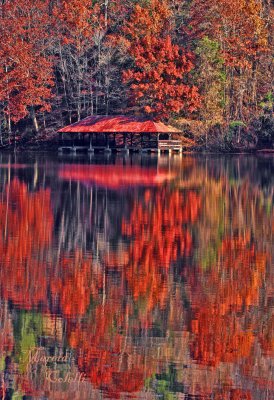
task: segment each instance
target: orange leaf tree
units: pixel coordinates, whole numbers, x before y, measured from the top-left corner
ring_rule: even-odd
[[[30,0],[20,0],[16,1],[7,1],[1,6],[0,23],[0,34],[1,38],[0,49],[0,100],[7,118],[10,132],[11,128],[11,121],[17,122],[26,116],[31,112],[35,125],[36,130],[38,130],[37,122],[34,113],[36,109],[49,111],[50,107],[49,100],[52,96],[51,89],[53,85],[52,68],[52,60],[47,56],[49,16],[48,13],[49,1],[39,0],[35,1],[35,3]]]
[[[129,95],[131,103],[139,108],[139,110],[153,117],[167,119],[173,114],[177,114],[184,110],[191,112],[197,109],[199,105],[199,97],[197,88],[186,83],[185,75],[191,71],[193,67],[193,57],[191,52],[187,51],[182,47],[173,42],[172,37],[172,14],[166,2],[167,1],[153,0],[144,6],[136,5],[124,30],[126,41],[127,50],[132,60],[131,66],[123,71],[123,80],[129,87]]]

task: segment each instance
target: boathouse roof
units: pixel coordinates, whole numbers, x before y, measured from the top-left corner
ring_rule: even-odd
[[[135,133],[167,133],[180,132],[179,130],[171,126],[165,124],[161,122],[156,122],[152,120],[139,117],[116,115],[118,116],[90,116],[80,121],[67,126],[57,131],[60,133],[64,133],[68,132],[75,133]]]

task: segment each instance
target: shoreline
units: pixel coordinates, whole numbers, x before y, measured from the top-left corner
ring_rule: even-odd
[[[215,150],[217,151],[209,150],[210,151],[202,150],[184,151],[180,154],[185,155],[274,155],[274,149],[260,149],[254,150],[249,151],[245,150],[241,151],[221,151]],[[0,153],[18,153],[22,154],[24,152],[46,152],[54,154],[58,154],[58,148],[50,146],[43,146],[19,147],[16,148],[12,147],[8,147],[0,148]],[[83,155],[87,153],[82,151],[76,154],[78,155]],[[116,151],[114,151],[110,154],[115,155],[120,153]],[[142,154],[140,153],[133,152],[129,155],[138,154]],[[68,152],[64,152],[63,155],[65,154],[68,155],[72,153]],[[95,152],[95,154],[103,154],[105,153],[99,152]],[[145,153],[150,155],[155,153]],[[162,155],[169,155],[164,153]]]
[[[245,149],[242,151],[237,150],[233,151],[211,150],[200,149],[200,150],[195,149],[191,150],[182,151],[182,155],[243,155],[270,154],[274,154],[274,149],[265,148],[261,149]],[[21,153],[25,151],[30,152],[38,152],[42,151],[54,153],[58,154],[58,144],[50,142],[52,143],[48,143],[36,145],[16,145],[18,146],[10,145],[0,147],[0,153],[8,153],[15,152]],[[76,155],[82,155],[87,153],[82,151]],[[111,154],[118,154],[120,153],[114,150]],[[70,154],[69,152],[65,152],[62,154]],[[103,154],[99,152],[95,152],[95,154]],[[133,152],[129,154],[137,154]],[[149,152],[145,154],[150,154]]]

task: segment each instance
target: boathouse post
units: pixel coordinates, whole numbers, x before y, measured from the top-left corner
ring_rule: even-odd
[[[106,146],[104,150],[105,153],[111,153],[111,150],[109,146],[109,134],[107,133],[105,133],[105,136]]]
[[[159,146],[160,134],[159,132],[157,135],[157,143],[158,155],[161,155],[161,150]]]
[[[124,149],[123,150],[124,154],[128,155],[129,153],[129,151],[126,140],[127,138],[127,133],[123,133],[123,134]]]
[[[73,135],[72,148],[73,153],[76,153],[75,141],[75,137]]]
[[[93,143],[93,135],[91,132],[89,135],[89,147],[88,152],[94,152]]]

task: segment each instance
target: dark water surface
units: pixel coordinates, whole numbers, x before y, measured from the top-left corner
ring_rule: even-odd
[[[0,155],[0,399],[11,399],[147,399],[263,400],[273,399],[274,391],[272,359],[274,347],[273,335],[274,321],[273,315],[274,293],[272,240],[274,227],[273,212],[273,184],[274,158],[246,156],[170,157],[138,156],[131,158],[115,157],[61,156],[34,154]]]

